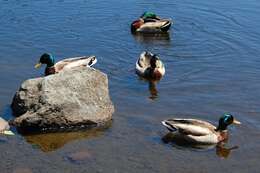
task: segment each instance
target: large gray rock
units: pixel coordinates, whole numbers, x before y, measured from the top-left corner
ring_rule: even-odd
[[[12,105],[11,105],[14,115],[18,117],[13,120],[12,124],[22,129],[47,129],[68,128],[82,126],[88,127],[89,126],[95,126],[104,124],[112,119],[112,114],[114,111],[114,107],[110,99],[108,87],[108,80],[106,75],[98,70],[91,68],[82,67],[80,68],[64,71],[57,74],[44,77],[26,80],[22,84],[20,88],[16,93],[13,99]]]

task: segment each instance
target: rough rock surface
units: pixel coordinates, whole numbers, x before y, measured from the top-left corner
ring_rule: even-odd
[[[23,82],[20,88],[15,95],[11,106],[14,114],[17,117],[13,120],[12,124],[22,129],[45,129],[70,128],[76,126],[83,126],[87,127],[101,125],[111,120],[114,110],[114,106],[110,99],[108,87],[108,80],[106,75],[98,70],[91,68],[82,67],[80,68],[64,71],[53,75],[27,80]]]

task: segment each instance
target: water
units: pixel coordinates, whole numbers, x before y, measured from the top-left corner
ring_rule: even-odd
[[[7,0],[2,0],[0,7],[0,102],[1,116],[12,119],[9,106],[15,92],[23,80],[43,74],[43,69],[36,71],[33,67],[43,52],[50,52],[54,54],[57,60],[67,57],[86,55],[96,55],[99,61],[96,67],[108,74],[111,97],[115,105],[116,111],[113,116],[113,123],[105,130],[94,130],[87,132],[64,133],[29,136],[0,137],[0,173],[19,172],[68,172],[191,172],[258,172],[259,168],[260,112],[260,83],[258,79],[260,74],[259,61],[260,40],[259,1],[255,0],[208,1],[204,0],[183,0],[139,1],[135,0],[123,1],[115,0],[111,1],[61,0],[57,1]],[[206,149],[195,149],[163,143],[161,139],[168,132],[159,122],[164,119],[176,116],[201,118],[213,122],[217,122],[220,115],[225,112],[229,112],[242,122],[242,126],[234,126],[230,128],[230,139],[226,148],[236,148],[222,155],[218,148],[213,147]],[[169,34],[150,37],[133,36],[130,32],[129,24],[146,10],[157,12],[161,17],[169,17],[174,20],[174,24]],[[148,50],[158,54],[164,62],[166,67],[166,76],[154,87],[139,79],[134,72],[135,62],[142,50]],[[71,156],[78,158],[76,162],[72,161]]]

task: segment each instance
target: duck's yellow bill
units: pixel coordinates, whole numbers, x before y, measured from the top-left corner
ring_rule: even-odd
[[[242,123],[234,119],[233,121],[233,125],[234,124],[240,125]]]
[[[42,64],[40,63],[38,63],[34,66],[36,69],[41,67]]]
[[[5,135],[15,135],[12,131],[8,130],[6,130],[2,133]]]

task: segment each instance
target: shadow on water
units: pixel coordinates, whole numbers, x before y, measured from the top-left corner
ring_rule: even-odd
[[[156,42],[160,42],[164,41],[165,42],[169,42],[171,41],[170,36],[171,35],[167,32],[163,33],[134,33],[132,34],[136,41],[140,42],[141,43],[147,43]]]
[[[111,123],[110,123],[106,125],[106,126],[98,128],[88,129],[83,130],[68,132],[57,132],[53,133],[33,134],[28,134],[24,135],[25,138],[28,143],[30,143],[35,146],[40,148],[43,152],[50,152],[58,149],[62,147],[66,144],[73,141],[78,140],[85,139],[83,140],[99,137],[103,135],[105,130],[111,126]]]
[[[231,153],[231,151],[240,148],[237,146],[229,147],[225,146],[227,145],[227,141],[222,142],[217,144],[191,144],[181,140],[177,140],[179,139],[173,133],[169,133],[162,137],[162,141],[167,144],[169,143],[173,145],[172,146],[176,147],[180,148],[179,147],[183,149],[184,148],[195,149],[193,150],[201,151],[210,150],[215,148],[216,150],[216,155],[221,158],[225,158],[225,159],[229,157]]]

